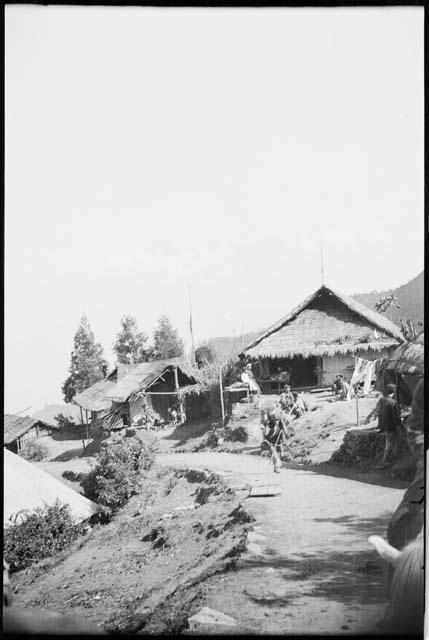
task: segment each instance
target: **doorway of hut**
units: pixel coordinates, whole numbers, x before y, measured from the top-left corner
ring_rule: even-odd
[[[317,370],[318,366],[318,357],[312,357],[304,358],[302,357],[294,357],[291,362],[291,379],[290,383],[292,388],[304,388],[317,386],[318,382],[318,374]]]

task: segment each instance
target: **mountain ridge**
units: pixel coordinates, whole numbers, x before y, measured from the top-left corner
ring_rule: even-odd
[[[403,315],[411,319],[415,325],[418,331],[421,327],[419,323],[423,324],[424,314],[424,271],[404,284],[392,289],[381,291],[373,291],[366,293],[361,293],[351,294],[352,298],[371,309],[375,311],[375,304],[381,298],[392,294],[397,297],[400,308],[393,307],[383,314],[392,321],[399,326],[399,320]],[[231,357],[235,357],[243,347],[249,344],[259,336],[265,329],[246,333],[236,336],[224,336],[211,338],[205,342],[210,345],[217,355],[218,359],[222,361]]]

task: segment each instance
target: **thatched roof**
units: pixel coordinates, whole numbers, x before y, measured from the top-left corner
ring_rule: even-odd
[[[107,396],[108,392],[115,386],[118,380],[122,379],[130,369],[130,365],[125,365],[119,364],[112,369],[108,374],[105,379],[99,381],[78,394],[73,398],[73,402],[80,407],[88,411],[98,412],[110,409],[112,401]]]
[[[106,397],[117,402],[124,402],[134,393],[146,390],[166,373],[170,369],[175,365],[179,372],[185,377],[187,385],[198,383],[194,372],[181,358],[173,358],[168,360],[156,361],[140,363],[129,368],[128,372],[112,387],[106,392]]]
[[[23,510],[30,512],[36,508],[54,504],[57,499],[63,504],[69,505],[74,522],[79,522],[90,518],[98,509],[97,505],[55,478],[34,464],[5,449],[4,454],[4,526],[10,525],[17,513]],[[18,518],[18,522],[24,519],[26,514],[22,513]]]
[[[395,350],[387,360],[386,365],[386,370],[395,371],[395,373],[419,376],[424,376],[424,331],[423,331],[412,340],[402,345]]]
[[[173,366],[177,366],[179,372],[183,377],[186,385],[192,385],[197,383],[197,374],[189,365],[180,358],[172,358],[167,360],[147,362],[134,365],[119,365],[112,370],[105,379],[96,383],[76,396],[73,401],[85,410],[100,411],[111,409],[112,401],[125,402],[131,395],[140,391],[145,391]]]
[[[5,414],[4,417],[4,444],[9,444],[13,442],[30,430],[33,426],[37,424],[38,421],[28,416],[24,416]]]
[[[114,387],[116,383],[106,379],[96,383],[75,396],[73,400],[77,405],[88,411],[93,411],[97,412],[109,409],[111,405],[111,400],[106,399],[106,395],[110,389]]]
[[[353,353],[357,351],[378,350],[400,344],[403,339],[402,333],[396,325],[380,314],[367,308],[353,299],[323,284],[320,288],[289,313],[266,330],[254,341],[241,351],[241,355],[245,355],[252,358],[276,358],[301,356],[305,357]]]

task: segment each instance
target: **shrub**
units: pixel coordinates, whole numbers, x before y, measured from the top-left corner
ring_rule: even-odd
[[[69,429],[75,427],[76,425],[72,418],[68,417],[61,413],[54,417],[56,421],[59,429]]]
[[[247,442],[248,438],[248,434],[246,430],[243,426],[239,426],[235,428],[227,427],[224,430],[224,436],[225,440],[228,440],[234,442]]]
[[[53,506],[37,507],[23,522],[7,527],[4,532],[4,556],[10,564],[10,573],[24,569],[32,564],[68,547],[71,543],[82,532],[82,525],[74,525],[68,504],[63,506],[57,501]]]
[[[34,438],[35,439],[29,439],[24,442],[19,453],[24,458],[27,460],[36,461],[42,460],[47,457],[49,453],[49,449],[47,445],[41,443],[41,442]]]
[[[96,466],[82,479],[81,484],[87,497],[100,505],[103,518],[107,520],[134,495],[139,492],[144,474],[154,463],[154,451],[146,444],[137,439],[127,438],[117,443],[105,443],[96,457]]]

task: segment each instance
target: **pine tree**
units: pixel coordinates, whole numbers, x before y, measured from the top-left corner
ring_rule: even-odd
[[[177,331],[172,325],[170,320],[165,314],[158,319],[158,323],[153,336],[154,348],[153,359],[167,359],[169,358],[183,356],[184,348],[184,343],[180,338]]]
[[[151,355],[151,351],[147,344],[148,336],[143,332],[138,330],[137,323],[135,319],[131,315],[127,315],[121,318],[121,330],[118,334],[113,349],[116,354],[118,363],[127,364],[133,364],[148,361]]]
[[[107,363],[103,356],[103,349],[100,343],[96,343],[94,334],[85,315],[83,315],[74,337],[74,348],[71,354],[71,362],[69,370],[70,374],[62,386],[62,391],[66,402],[71,402],[75,395],[103,378],[107,372]]]

